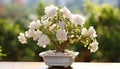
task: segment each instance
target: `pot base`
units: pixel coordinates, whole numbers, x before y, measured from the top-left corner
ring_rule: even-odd
[[[54,66],[62,66],[67,67],[71,66],[74,61],[75,57],[80,53],[76,52],[71,51],[74,53],[50,53],[49,51],[49,54],[47,50],[46,52],[43,52],[38,55],[41,56],[42,56],[45,63],[47,65],[51,67]]]

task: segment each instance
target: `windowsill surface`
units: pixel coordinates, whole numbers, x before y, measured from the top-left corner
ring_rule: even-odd
[[[60,67],[48,67],[47,64],[46,66],[44,62],[0,62],[0,69],[120,69],[120,63],[98,63],[84,62],[75,62],[71,65],[72,66],[68,68]]]

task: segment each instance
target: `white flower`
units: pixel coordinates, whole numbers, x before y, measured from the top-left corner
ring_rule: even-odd
[[[37,40],[40,36],[42,33],[41,31],[37,30],[37,31],[29,29],[29,30],[24,33],[26,33],[26,37],[31,38],[29,37],[33,37],[33,40]]]
[[[33,36],[33,40],[37,40],[42,34],[42,32],[38,30],[36,31],[35,32]]]
[[[29,29],[29,30],[25,32],[26,37],[30,38],[31,36],[32,38],[35,32],[35,30],[33,30]]]
[[[71,16],[71,12],[69,10],[69,8],[68,10],[65,6],[64,9],[63,7],[60,11],[64,14],[62,15],[66,18],[70,18]]]
[[[88,36],[89,34],[91,38],[96,37],[97,37],[97,35],[95,29],[94,30],[93,26],[91,26],[88,31]]]
[[[48,21],[48,18],[47,20],[43,20],[42,22],[46,29],[50,24],[51,22]]]
[[[57,39],[60,40],[64,41],[67,40],[67,32],[64,30],[58,30],[56,34]]]
[[[65,27],[65,22],[61,21],[63,22],[59,22],[59,24],[58,24],[61,29],[64,29]]]
[[[49,18],[53,18],[57,13],[58,8],[52,5],[50,6],[45,8],[45,13]]]
[[[89,51],[93,52],[96,52],[98,49],[98,44],[100,44],[96,41],[93,42],[89,45],[92,46],[91,50]]]
[[[81,34],[85,36],[91,36],[89,37],[93,38],[97,36],[95,29],[91,26],[88,30],[86,28],[82,28],[82,30]]]
[[[24,33],[20,33],[20,35],[18,37],[19,41],[23,44],[27,43]]]
[[[85,18],[83,16],[76,14],[72,14],[72,19],[71,17],[72,20],[70,21],[74,21],[72,22],[78,25],[83,25],[85,22]]]
[[[37,45],[44,47],[46,47],[46,45],[50,44],[50,41],[47,35],[44,34],[39,37]]]
[[[85,36],[89,35],[86,33],[88,32],[86,28],[82,28],[82,30],[81,34]]]
[[[41,25],[40,20],[34,20],[36,21],[32,21],[28,27],[31,29],[38,29]]]

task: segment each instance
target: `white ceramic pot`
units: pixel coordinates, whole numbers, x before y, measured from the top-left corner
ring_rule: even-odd
[[[48,53],[48,50],[47,52],[43,52],[38,55],[41,56],[42,56],[45,63],[47,65],[51,67],[52,66],[62,66],[66,67],[71,66],[71,65],[74,61],[75,57],[80,53],[78,52],[72,52],[72,55],[71,53],[67,54],[69,53]],[[46,53],[47,53],[47,54],[46,55]]]

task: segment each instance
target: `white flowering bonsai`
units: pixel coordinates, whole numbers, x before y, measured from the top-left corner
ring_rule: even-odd
[[[87,48],[92,52],[94,52],[98,50],[98,43],[96,39],[96,32],[93,26],[90,26],[89,29],[88,29],[84,27],[85,19],[82,15],[77,14],[73,14],[65,7],[61,9],[52,5],[50,6],[45,8],[45,15],[40,18],[42,19],[38,20],[37,19],[31,22],[29,26],[28,25],[29,30],[24,33],[20,33],[20,35],[18,37],[19,40],[22,44],[27,43],[27,38],[33,38],[33,40],[37,42],[37,45],[44,48],[50,44],[53,44],[55,48],[56,52],[64,52],[66,47],[66,45],[73,43],[74,44],[75,42],[79,42],[83,43],[85,47],[89,47]]]

